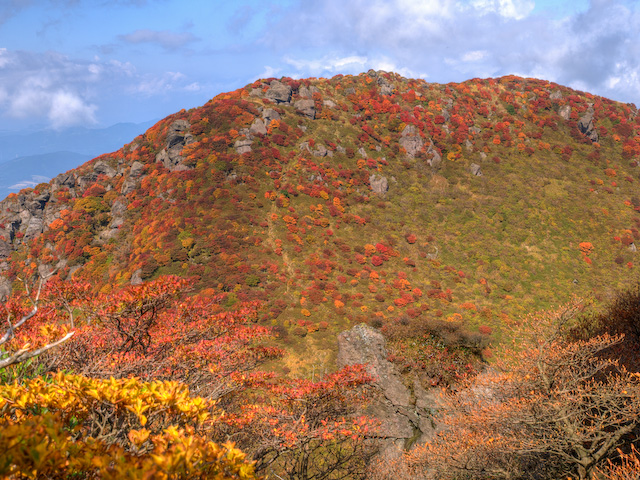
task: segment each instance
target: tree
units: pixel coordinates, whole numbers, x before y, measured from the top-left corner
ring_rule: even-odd
[[[26,323],[37,315],[44,286],[51,274],[33,282],[23,281],[24,290],[2,304],[5,314],[6,329],[0,340],[0,347],[6,346],[16,338],[16,331],[20,328],[26,328]],[[50,339],[34,350],[28,342],[16,349],[0,350],[0,370],[25,361],[41,354],[69,340],[75,332],[63,332],[64,334],[54,339],[49,336],[55,333],[48,329],[46,336]]]
[[[555,312],[530,317],[522,321],[515,345],[504,352],[501,361],[469,382],[459,393],[444,395],[442,420],[447,427],[434,441],[410,455],[410,462],[418,472],[432,471],[444,479],[450,475],[456,478],[562,478],[575,474],[581,479],[593,478],[594,469],[616,454],[616,448],[628,441],[627,437],[637,432],[640,427],[640,375],[629,372],[615,360],[601,354],[622,341],[620,336],[601,335],[588,340],[570,341],[566,335],[567,326],[581,308],[580,303],[574,303]]]

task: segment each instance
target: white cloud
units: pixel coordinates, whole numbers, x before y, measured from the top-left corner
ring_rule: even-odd
[[[407,68],[398,66],[393,60],[385,56],[370,57],[358,55],[341,56],[339,55],[326,55],[320,58],[302,59],[287,57],[283,59],[285,63],[294,68],[294,72],[287,72],[287,76],[294,78],[313,76],[332,76],[340,73],[345,74],[355,74],[372,69],[398,73],[409,78],[427,78],[428,74],[424,73],[420,73]]]
[[[523,75],[543,78],[567,85],[580,85],[585,90],[622,101],[639,100],[638,70],[635,66],[640,64],[640,3],[635,0],[591,0],[588,5],[573,9],[566,8],[564,17],[550,17],[546,10],[534,12],[534,0],[349,0],[325,0],[318,2],[297,0],[285,16],[270,24],[264,35],[263,42],[282,55],[283,61],[300,76],[332,75],[336,73],[357,73],[371,68],[397,71],[406,76],[426,76],[440,82],[461,81],[474,77],[499,76],[518,72]]]
[[[118,38],[126,43],[135,44],[140,44],[145,43],[156,44],[167,50],[176,50],[199,40],[199,38],[190,33],[179,33],[171,32],[166,30],[160,31],[145,29],[139,29],[129,34],[117,36]]]
[[[281,70],[280,68],[275,68],[267,65],[266,67],[265,65],[263,72],[253,79],[254,81],[259,79],[274,78],[278,75]]]
[[[185,91],[193,91],[194,83],[185,84],[187,78],[182,72],[166,72],[160,75],[148,75],[139,83],[132,88],[134,92],[147,96],[161,95],[171,91],[176,91],[180,90]]]
[[[531,0],[472,0],[472,6],[483,13],[496,13],[504,17],[511,18],[518,20],[523,19],[532,12],[535,6],[535,2]]]
[[[95,115],[96,105],[87,104],[79,97],[73,93],[62,91],[58,91],[53,94],[49,110],[48,117],[53,128],[58,129],[83,123],[94,124],[96,123]]]
[[[482,60],[488,56],[488,52],[485,50],[474,50],[476,51],[471,51],[464,54],[461,59],[464,62],[477,62],[481,60]]]

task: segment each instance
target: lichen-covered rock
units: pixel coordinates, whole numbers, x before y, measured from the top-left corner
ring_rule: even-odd
[[[139,181],[143,175],[144,164],[138,161],[134,161],[134,162],[131,166],[128,177],[123,183],[121,190],[122,195],[126,195],[131,192],[134,191]]]
[[[262,113],[262,117],[264,121],[267,128],[269,127],[270,123],[274,120],[280,120],[281,118],[280,114],[275,110],[271,108],[265,108]]]
[[[277,80],[271,81],[269,89],[265,92],[264,97],[276,103],[283,103],[287,104],[290,103],[292,95],[292,90],[290,86],[283,83]]]
[[[558,113],[560,117],[567,121],[570,119],[571,113],[571,106],[569,105],[563,105],[563,106],[559,108]]]
[[[481,166],[475,163],[472,163],[469,168],[470,173],[475,176],[482,176],[483,174],[481,168]]]
[[[389,187],[387,178],[383,176],[377,176],[376,174],[372,174],[369,178],[369,182],[372,190],[375,194],[377,194],[381,196],[385,196],[388,191]]]
[[[249,139],[245,137],[240,138],[235,141],[234,145],[234,149],[235,148],[237,153],[240,154],[248,153],[252,151],[251,145],[253,142]]]
[[[171,125],[167,134],[166,147],[156,155],[156,162],[162,162],[167,169],[172,171],[183,170],[189,168],[181,163],[184,159],[181,155],[182,150],[184,146],[194,142],[194,137],[189,133],[190,125],[186,120],[176,120]]]
[[[578,127],[583,134],[593,142],[598,142],[598,134],[595,128],[594,121],[593,123],[594,111],[593,106],[589,106],[588,110],[585,113],[578,121]]]
[[[112,178],[117,174],[116,170],[111,167],[104,162],[103,161],[99,161],[94,164],[93,168],[94,172],[95,172],[100,175],[101,174],[105,175],[110,178]]]
[[[298,95],[301,98],[312,98],[314,93],[320,93],[320,91],[317,87],[312,85],[312,86],[307,87],[303,85],[299,88]]]
[[[383,455],[396,456],[413,442],[418,441],[425,434],[431,434],[434,430],[429,412],[430,402],[428,393],[421,387],[413,388],[414,394],[404,383],[396,367],[388,360],[384,337],[380,332],[365,324],[360,324],[338,335],[338,350],[337,363],[339,368],[349,365],[364,364],[369,374],[375,379],[374,384],[379,390],[380,396],[374,399],[366,413],[380,420],[380,433]]]
[[[405,126],[401,133],[401,137],[399,141],[400,146],[404,149],[409,157],[414,158],[418,152],[420,152],[424,145],[424,141],[420,135],[418,130],[415,125],[410,124]]]
[[[264,120],[260,118],[256,118],[252,123],[249,129],[250,134],[255,135],[266,135],[267,133],[267,128]]]
[[[299,113],[311,119],[315,119],[316,114],[315,103],[313,100],[307,99],[303,99],[295,102],[295,107],[298,112]]]

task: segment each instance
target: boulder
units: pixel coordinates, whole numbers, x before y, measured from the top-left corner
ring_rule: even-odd
[[[44,223],[42,217],[38,216],[32,216],[29,221],[26,229],[24,235],[24,242],[27,242],[39,236],[43,231],[44,227]]]
[[[11,283],[8,279],[4,277],[0,277],[0,301],[4,302],[5,301],[10,297],[12,289],[11,288]]]
[[[594,115],[594,111],[593,106],[589,106],[588,110],[585,113],[578,121],[578,127],[581,132],[582,133],[593,142],[597,142],[599,137],[594,124],[593,119]]]
[[[250,134],[255,135],[265,135],[267,134],[267,130],[266,125],[264,120],[260,118],[256,118],[251,125],[249,129]]]
[[[53,179],[52,184],[57,187],[62,187],[73,188],[76,184],[76,178],[75,174],[71,172],[66,172],[68,173],[63,173],[57,176]]]
[[[0,259],[5,259],[10,257],[12,252],[12,249],[10,244],[8,241],[0,239]]]
[[[104,162],[103,161],[99,161],[94,164],[93,171],[100,175],[101,174],[105,175],[110,178],[112,178],[117,174],[116,170],[111,167]]]
[[[142,276],[142,269],[137,269],[132,275],[130,280],[130,284],[133,285],[139,285],[143,283]]]
[[[438,169],[442,163],[442,158],[440,154],[431,141],[431,143],[427,150],[427,159],[426,164],[434,169]]]
[[[483,174],[481,170],[481,166],[475,163],[472,163],[469,168],[470,171],[472,175],[477,176],[482,176]]]
[[[121,190],[122,195],[126,195],[131,192],[134,191],[140,178],[141,178],[143,174],[144,164],[138,161],[134,161],[130,169],[128,178],[124,181]]]
[[[320,91],[317,87],[313,86],[305,87],[307,86],[301,86],[298,91],[298,94],[300,98],[312,98],[314,93],[320,93]]]
[[[382,445],[382,454],[386,456],[398,456],[406,448],[426,434],[430,435],[434,430],[429,410],[432,404],[426,391],[415,381],[414,383],[420,388],[413,387],[413,392],[404,384],[401,376],[397,369],[388,359],[384,337],[380,332],[365,324],[360,324],[338,335],[338,350],[337,363],[339,368],[349,365],[364,364],[368,373],[374,378],[374,385],[379,392],[372,400],[365,413],[380,421],[380,438]]]
[[[376,194],[384,197],[388,191],[389,187],[387,178],[383,176],[377,176],[376,174],[372,174],[369,178],[369,181],[372,191]]]
[[[563,105],[563,106],[559,108],[558,113],[560,117],[567,121],[570,119],[571,113],[571,109],[570,105]]]
[[[180,163],[185,159],[180,155],[184,146],[194,142],[194,137],[189,133],[190,125],[188,121],[184,120],[176,120],[170,126],[166,141],[166,147],[156,155],[156,162],[162,162],[165,167],[171,171],[182,170],[189,168]]]
[[[388,96],[392,95],[395,91],[395,89],[393,85],[383,76],[378,75],[377,80],[377,84],[379,85],[380,89],[380,94],[384,96]]]
[[[266,98],[279,104],[284,103],[289,104],[292,96],[292,89],[290,86],[283,83],[277,80],[273,80],[264,95]]]
[[[299,113],[311,119],[315,119],[316,114],[315,103],[312,99],[303,99],[295,102],[294,106]]]
[[[424,145],[424,141],[420,135],[418,130],[415,125],[410,124],[405,126],[405,127],[401,133],[401,137],[399,141],[400,146],[405,149],[406,152],[409,157],[414,158]]]
[[[271,108],[265,108],[262,113],[262,117],[265,122],[266,127],[268,128],[271,121],[276,120],[280,120],[281,118],[280,114],[275,110]]]
[[[252,151],[251,145],[253,141],[245,137],[244,137],[237,139],[234,144],[234,148],[235,148],[237,153],[240,154],[248,153]]]

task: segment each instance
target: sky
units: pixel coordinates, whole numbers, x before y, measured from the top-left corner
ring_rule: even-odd
[[[371,69],[393,71],[409,78],[422,78],[429,82],[445,83],[512,74],[543,79],[640,106],[640,0],[155,0],[0,0],[0,130],[19,131],[40,128],[62,129],[75,126],[104,127],[120,122],[142,122],[162,118],[181,109],[200,106],[219,93],[235,90],[261,77],[329,77],[339,74],[357,74]]]

